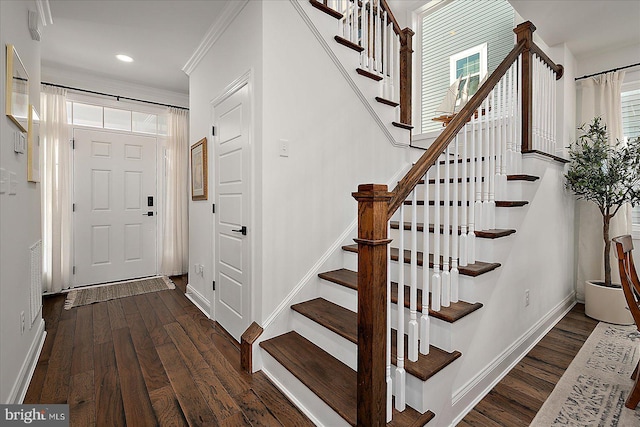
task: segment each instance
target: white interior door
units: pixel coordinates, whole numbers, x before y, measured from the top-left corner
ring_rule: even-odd
[[[250,148],[249,131],[250,127],[248,87],[246,84],[214,107],[214,123],[216,128],[215,149],[216,226],[215,245],[216,269],[215,312],[216,320],[238,341],[251,322],[250,307],[250,240],[251,242],[249,181],[250,165]]]
[[[74,129],[75,146],[74,155],[74,271],[73,282],[75,286],[109,282],[153,275],[157,274],[157,255],[156,138],[102,131]]]

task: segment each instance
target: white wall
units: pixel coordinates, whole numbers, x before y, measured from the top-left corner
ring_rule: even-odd
[[[262,2],[250,1],[211,48],[190,75],[190,145],[207,136],[208,146],[208,201],[190,201],[189,210],[189,286],[213,304],[212,280],[214,280],[213,225],[215,216],[212,212],[212,205],[215,200],[215,172],[214,167],[215,159],[211,136],[212,117],[211,102],[223,93],[224,89],[235,80],[249,71],[252,72],[251,94],[254,106],[253,135],[253,148],[255,160],[261,157],[261,131],[262,127],[260,110],[262,103]],[[255,218],[259,218],[259,194],[254,194],[255,200],[254,204]],[[205,266],[202,277],[194,271],[195,263]],[[253,244],[259,244],[259,234],[257,230],[252,234]],[[254,269],[259,268],[259,259],[254,259]],[[259,184],[259,174],[255,173],[254,178]]]
[[[262,274],[257,283],[263,283],[262,320],[266,319],[294,286],[298,284],[319,258],[357,217],[357,204],[351,195],[361,183],[385,183],[407,163],[407,150],[393,147],[384,135],[288,0],[264,2],[264,46],[263,171],[261,181],[263,200],[262,219],[263,225]],[[279,157],[279,139],[289,140],[290,157]]]
[[[36,10],[35,1],[0,1],[0,3],[0,43],[2,50],[0,96],[2,112],[0,116],[1,139],[0,150],[0,167],[17,174],[18,182],[16,195],[0,194],[0,403],[15,403],[20,398],[32,367],[27,364],[30,355],[37,357],[38,346],[42,338],[42,319],[39,315],[32,326],[30,320],[30,265],[29,247],[41,238],[40,203],[40,185],[27,182],[27,154],[15,154],[13,148],[13,135],[18,129],[5,115],[5,89],[6,67],[5,44],[14,44],[29,75],[30,89],[30,102],[39,108],[40,80],[40,43],[31,40],[27,25],[28,9]],[[21,333],[20,312],[25,312],[26,325],[25,334]]]
[[[356,218],[356,203],[351,194],[361,182],[385,183],[407,162],[405,149],[393,148],[339,71],[288,0],[249,2],[190,75],[191,143],[211,134],[211,101],[223,93],[224,87],[251,69],[254,119],[253,136],[253,167],[252,277],[252,318],[260,324],[270,316],[281,302],[303,278],[319,258]],[[214,199],[214,151],[209,147],[209,201],[190,203],[190,287],[213,301],[211,282],[215,276],[211,204]],[[288,139],[290,146],[289,158],[279,157],[279,139]],[[194,272],[194,264],[204,264],[204,276]]]

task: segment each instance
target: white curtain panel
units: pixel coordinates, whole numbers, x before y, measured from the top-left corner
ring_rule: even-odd
[[[617,140],[623,140],[623,130],[621,104],[621,87],[624,80],[625,71],[617,71],[604,74],[580,81],[578,86],[577,113],[578,126],[591,122],[594,117],[600,116],[606,125],[610,144],[615,144]],[[584,280],[604,280],[604,265],[603,260],[604,242],[602,236],[603,219],[601,213],[593,202],[578,201],[576,205],[577,261],[577,297],[578,301],[584,301]],[[629,205],[622,208],[612,220],[610,227],[610,237],[631,233],[631,207]],[[620,284],[617,262],[612,250],[611,254],[612,280]]]
[[[71,174],[72,168],[69,127],[67,123],[66,96],[66,90],[58,88],[42,85],[41,90],[41,111],[40,134],[44,149],[43,161],[42,194],[43,218],[43,291],[48,292],[58,292],[71,286],[72,229],[71,192]]]
[[[163,248],[161,267],[162,274],[169,275],[179,275],[188,272],[188,198],[189,194],[188,177],[188,160],[189,156],[188,131],[188,111],[172,108],[170,110],[167,148],[166,157],[166,193],[164,213]]]

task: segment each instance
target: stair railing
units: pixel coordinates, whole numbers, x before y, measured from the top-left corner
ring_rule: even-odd
[[[429,310],[437,311],[460,300],[459,268],[466,266],[473,275],[471,264],[479,265],[475,253],[475,232],[496,228],[496,206],[506,195],[507,174],[519,173],[521,165],[521,152],[555,150],[555,91],[554,81],[562,75],[562,67],[553,63],[532,41],[535,26],[528,22],[516,27],[517,44],[486,81],[391,192],[383,185],[372,184],[360,185],[354,196],[358,202],[358,390],[358,426],[381,426],[392,419],[392,393],[395,397],[395,409],[402,412],[406,406],[406,384],[405,359],[412,361],[429,352]],[[395,376],[391,365],[392,328],[397,329]],[[398,250],[388,248],[390,231],[398,223]],[[395,288],[398,309],[392,317],[391,298]],[[418,285],[422,290],[421,313],[418,319]],[[409,317],[405,319],[405,292],[408,296]],[[405,357],[405,327],[408,335],[408,344]],[[430,226],[434,234],[433,243],[429,238]],[[421,227],[423,231],[422,240],[417,236]],[[409,238],[403,231],[410,230]]]
[[[380,97],[400,105],[400,113],[399,122],[411,125],[412,83],[412,37],[415,33],[409,28],[401,29],[386,0],[312,0],[312,2],[321,3],[331,10],[337,12],[339,37],[358,47],[360,51],[360,69],[370,74],[376,79],[382,81]]]

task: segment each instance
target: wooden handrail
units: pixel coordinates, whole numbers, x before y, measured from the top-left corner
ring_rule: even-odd
[[[430,147],[399,182],[393,190],[393,196],[389,204],[387,220],[391,217],[409,195],[431,166],[435,164],[438,158],[480,106],[503,76],[523,51],[525,47],[525,42],[521,41],[511,51],[462,109],[451,121]]]
[[[541,58],[554,72],[556,75],[556,80],[562,79],[564,71],[564,67],[559,64],[555,64],[539,46],[532,42],[531,51]]]
[[[383,9],[387,12],[387,16],[391,21],[393,23],[393,27],[394,31],[397,35],[401,36],[402,31],[400,26],[397,21],[391,9],[387,3],[386,0],[380,0],[380,4],[381,4]]]

